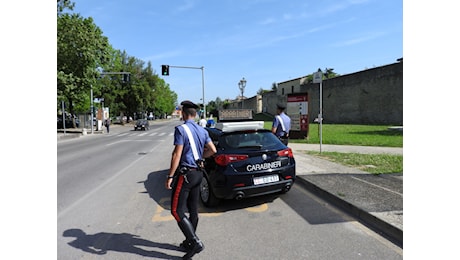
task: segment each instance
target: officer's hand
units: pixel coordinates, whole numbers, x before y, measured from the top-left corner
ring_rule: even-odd
[[[168,189],[172,189],[171,184],[172,184],[172,180],[174,179],[170,178],[167,178],[165,184],[165,188]]]

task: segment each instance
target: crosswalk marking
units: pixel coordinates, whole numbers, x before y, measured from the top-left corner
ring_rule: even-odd
[[[175,134],[172,132],[136,132],[132,133],[128,132],[126,133],[121,133],[116,135],[117,137],[128,136],[160,136],[172,136]]]

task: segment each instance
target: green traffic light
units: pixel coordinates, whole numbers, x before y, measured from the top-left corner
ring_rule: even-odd
[[[167,76],[169,75],[169,65],[162,65],[162,75]]]

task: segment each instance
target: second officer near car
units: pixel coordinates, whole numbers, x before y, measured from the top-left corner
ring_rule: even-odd
[[[288,145],[289,131],[290,133],[291,125],[291,120],[289,116],[284,113],[285,108],[287,107],[283,104],[279,103],[277,105],[277,114],[274,118],[272,126],[272,133],[276,135],[285,145]]]
[[[172,189],[171,206],[171,213],[177,222],[180,229],[186,237],[181,246],[185,248],[188,253],[182,259],[189,259],[197,253],[201,252],[204,248],[202,241],[197,237],[196,232],[198,221],[198,207],[200,191],[200,186],[203,176],[203,159],[211,156],[216,153],[216,149],[207,131],[202,127],[195,123],[197,105],[190,101],[186,100],[181,103],[182,107],[182,117],[185,122],[181,125],[175,127],[174,138],[174,148],[172,155],[170,166],[165,185],[167,189]],[[189,211],[189,217],[184,213]]]

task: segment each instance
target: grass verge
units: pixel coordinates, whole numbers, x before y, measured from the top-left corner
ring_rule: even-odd
[[[324,152],[308,151],[305,153],[327,160],[359,169],[363,171],[375,174],[398,173],[403,173],[403,155],[377,154],[368,154],[348,153],[328,152]]]
[[[396,130],[390,130],[391,125],[357,125],[335,124],[322,124],[322,144],[343,145],[374,146],[391,147],[403,147],[403,132]],[[403,173],[403,155],[373,154],[342,153],[332,152],[323,152],[321,153],[312,151],[307,153],[324,159],[359,169],[367,172],[376,174],[391,173]],[[309,134],[308,138],[302,139],[290,139],[289,143],[301,143],[320,144],[319,131],[319,124],[309,124]],[[267,129],[271,129],[272,122],[266,120],[264,126]]]

